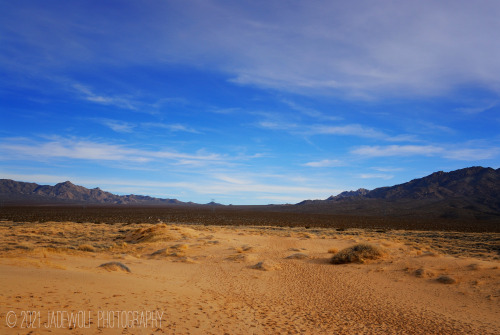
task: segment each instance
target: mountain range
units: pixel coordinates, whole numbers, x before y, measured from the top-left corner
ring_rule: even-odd
[[[128,195],[120,196],[104,191],[99,188],[90,189],[74,184],[69,181],[59,183],[54,186],[44,185],[39,185],[35,183],[31,183],[15,181],[8,179],[0,179],[0,201],[17,204],[28,203],[78,203],[101,204],[120,204],[155,205],[190,204],[174,199],[163,199],[140,195]]]
[[[347,191],[323,200],[306,200],[294,205],[250,206],[228,206],[232,207],[241,207],[275,211],[366,216],[381,216],[473,220],[500,220],[500,169],[477,167],[470,167],[449,172],[439,171],[418,179],[394,186],[377,188],[373,190],[361,189],[354,191]],[[77,204],[114,204],[137,205],[195,205],[191,202],[182,202],[176,199],[163,199],[138,195],[116,195],[97,188],[91,189],[76,185],[68,181],[51,186],[15,181],[7,179],[0,179],[0,202],[12,204],[56,204],[60,203]]]
[[[405,183],[389,187],[383,187],[372,190],[361,189],[341,193],[323,200],[306,200],[296,205],[303,212],[311,212],[333,214],[349,214],[406,217],[414,216],[443,218],[448,219],[500,219],[500,169],[477,167],[472,167],[448,172],[439,171],[422,178],[412,180]]]

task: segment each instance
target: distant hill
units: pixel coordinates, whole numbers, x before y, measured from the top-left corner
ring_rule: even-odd
[[[471,167],[449,172],[436,172],[424,177],[401,184],[389,187],[383,187],[372,190],[360,189],[356,191],[343,192],[338,195],[330,197],[324,200],[308,200],[301,202],[294,206],[294,211],[335,214],[349,214],[370,216],[375,215],[380,216],[442,218],[447,219],[480,220],[500,220],[500,169],[477,167]]]
[[[174,204],[188,204],[175,199],[161,199],[148,196],[134,195],[128,195],[120,196],[104,191],[99,188],[89,189],[82,186],[75,185],[69,181],[59,183],[54,186],[44,185],[39,185],[35,183],[30,183],[14,181],[9,179],[0,179],[0,200],[4,202],[20,204],[21,203],[78,203],[101,204],[136,204],[151,205]]]

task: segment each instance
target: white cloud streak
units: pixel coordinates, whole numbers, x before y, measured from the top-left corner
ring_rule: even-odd
[[[120,133],[132,133],[136,125],[129,122],[122,121],[103,118],[96,118],[92,119],[92,120],[107,127],[108,127],[114,131]]]
[[[318,168],[331,167],[339,167],[347,165],[345,164],[346,163],[339,160],[324,159],[324,160],[308,162],[308,163],[303,164],[303,166]]]
[[[438,156],[449,159],[456,160],[470,161],[491,159],[498,156],[500,152],[500,148],[495,147],[487,148],[466,148],[456,149],[456,145],[452,148],[434,145],[392,145],[388,146],[362,146],[352,150],[351,153],[365,157],[380,157],[403,156]]]
[[[75,90],[82,98],[84,100],[95,103],[105,105],[113,105],[117,107],[132,110],[137,110],[137,108],[132,100],[123,97],[109,96],[100,95],[95,93],[88,87],[78,83],[71,85]]]
[[[363,174],[360,174],[359,177],[363,179],[381,179],[388,180],[393,178],[394,177],[393,175],[385,174],[367,173]]]
[[[368,138],[384,138],[388,136],[379,131],[372,128],[363,126],[358,124],[347,124],[349,125],[333,126],[313,126],[307,131],[309,134],[316,135],[322,134],[327,135],[333,135],[354,136]]]
[[[235,158],[213,153],[206,153],[201,150],[196,154],[181,153],[173,151],[160,150],[156,151],[131,148],[126,146],[120,145],[96,142],[79,139],[57,138],[48,141],[40,142],[29,140],[6,140],[0,143],[0,151],[3,155],[4,159],[21,159],[46,160],[51,158],[74,159],[105,161],[131,162],[140,163],[162,160],[168,160],[178,165],[195,165],[218,164],[227,163]]]
[[[466,114],[477,114],[482,113],[491,109],[497,106],[498,106],[498,101],[497,101],[484,105],[472,107],[467,107],[457,108],[456,111]]]
[[[200,134],[200,132],[193,128],[180,124],[170,124],[151,122],[147,122],[145,123],[141,123],[141,126],[148,128],[156,128],[163,129],[167,130],[171,132],[184,132],[196,134]]]

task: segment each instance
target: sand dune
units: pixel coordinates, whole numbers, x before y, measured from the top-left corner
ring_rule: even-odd
[[[248,334],[498,334],[500,327],[500,260],[497,252],[500,234],[382,231],[257,227],[227,227],[163,224],[101,224],[61,222],[33,223],[0,222],[0,301],[0,334],[67,334]],[[368,244],[384,252],[380,259],[365,257],[353,263],[331,264],[332,258],[359,244]]]

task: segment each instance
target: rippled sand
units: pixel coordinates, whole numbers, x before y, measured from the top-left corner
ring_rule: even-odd
[[[0,334],[67,334],[71,328],[71,334],[225,334],[333,334],[431,334],[496,334],[500,328],[500,263],[497,252],[500,234],[349,230],[258,227],[218,227],[197,225],[147,224],[35,223],[0,222],[0,301]],[[328,262],[335,252],[360,243],[368,243],[384,250],[383,258],[357,263],[334,265]]]

